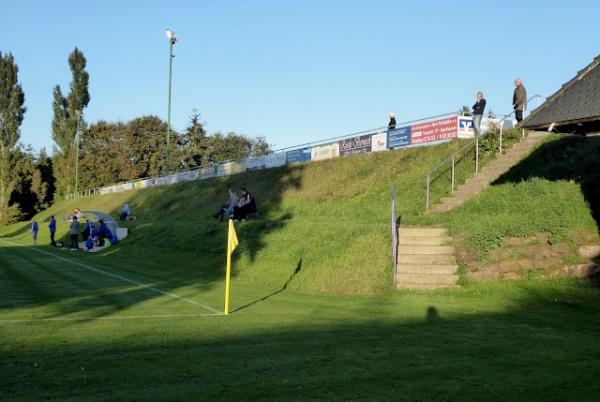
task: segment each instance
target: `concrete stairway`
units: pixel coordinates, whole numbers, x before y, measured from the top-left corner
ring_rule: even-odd
[[[417,288],[424,289],[455,286],[458,277],[456,273],[458,268],[454,254],[454,247],[450,245],[451,239],[448,235],[447,230],[443,228],[411,227],[399,227],[399,242],[397,259],[398,265],[396,280],[397,288]]]
[[[505,150],[504,154],[500,156],[481,169],[478,174],[466,180],[464,184],[458,186],[451,196],[445,197],[441,199],[441,203],[433,205],[426,213],[440,213],[449,211],[459,206],[467,200],[475,196],[491,183],[528,155],[533,149],[548,133],[542,132],[529,132],[528,137],[513,145],[511,149]]]

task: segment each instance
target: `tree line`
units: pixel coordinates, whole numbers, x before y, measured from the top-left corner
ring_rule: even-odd
[[[97,187],[176,171],[187,170],[231,160],[236,160],[269,153],[270,147],[264,137],[251,137],[233,132],[208,134],[197,110],[192,111],[187,127],[180,133],[171,129],[170,146],[170,166],[166,166],[166,143],[167,123],[158,117],[151,115],[138,117],[126,122],[112,122],[101,120],[90,124],[85,119],[85,111],[91,100],[88,88],[90,76],[86,69],[87,61],[83,53],[76,47],[67,59],[72,78],[66,95],[58,84],[53,90],[51,136],[54,143],[51,155],[43,148],[37,152],[31,147],[20,143],[20,128],[26,113],[24,93],[18,78],[18,67],[12,54],[0,54],[0,225],[11,223],[28,218],[51,205],[54,200],[78,190]]]

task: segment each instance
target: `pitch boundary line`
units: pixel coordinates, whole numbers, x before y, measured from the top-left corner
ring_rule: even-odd
[[[213,316],[222,316],[222,313],[208,313],[204,314],[179,314],[157,315],[120,316],[114,317],[60,317],[42,318],[22,319],[0,320],[0,325],[7,324],[32,323],[41,322],[50,322],[55,321],[59,322],[72,321],[98,321],[103,320],[107,321],[114,320],[125,320],[148,319],[178,318],[191,318]]]
[[[222,314],[221,312],[201,303],[199,303],[193,300],[153,287],[117,274],[102,270],[80,262],[76,261],[33,247],[31,249],[35,251],[55,258],[83,268],[103,275],[112,277],[131,284],[145,288],[159,294],[165,295],[178,300],[187,302],[198,306],[210,311],[215,315]],[[0,241],[9,244],[17,246],[26,247],[25,245],[7,240],[0,237]]]

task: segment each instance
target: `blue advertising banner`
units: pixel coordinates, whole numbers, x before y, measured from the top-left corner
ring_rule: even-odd
[[[287,163],[303,162],[310,161],[311,159],[311,149],[309,148],[305,148],[303,149],[291,150],[286,153]]]
[[[411,126],[406,126],[387,131],[387,145],[388,149],[392,149],[400,147],[404,147],[410,145],[411,130]]]
[[[371,139],[371,135],[365,135],[356,137],[339,141],[339,156],[348,156],[360,154],[367,153],[371,152],[372,144]]]

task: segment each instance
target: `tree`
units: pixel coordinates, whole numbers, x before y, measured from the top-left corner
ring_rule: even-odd
[[[130,144],[127,144],[128,137],[127,126],[122,123],[111,123],[100,121],[91,125],[86,132],[81,144],[79,177],[82,188],[92,188],[115,183],[121,181],[126,181],[138,178],[133,161],[129,158],[130,152]]]
[[[227,135],[216,133],[209,137],[207,153],[207,159],[213,163],[217,163],[244,159],[250,156],[256,156],[266,154],[270,152],[270,148],[264,137],[260,137],[250,138],[244,135],[229,132]]]
[[[83,110],[88,106],[90,99],[88,88],[89,84],[89,74],[85,69],[87,61],[82,52],[76,47],[69,56],[68,61],[72,75],[72,79],[68,96],[65,98],[62,93],[61,88],[57,85],[54,89],[52,132],[52,137],[55,143],[54,154],[54,168],[58,194],[66,194],[74,191],[75,177],[76,153],[74,148],[78,125],[82,126],[81,130],[85,129],[85,123],[83,119]]]
[[[19,176],[15,173],[15,169],[19,155],[19,150],[18,141],[20,137],[20,126],[23,120],[26,109],[24,106],[24,93],[18,81],[18,67],[15,62],[13,57],[10,53],[4,56],[0,52],[0,223],[6,223],[9,213],[9,204],[12,193],[19,180]]]
[[[200,114],[195,108],[189,118],[189,123],[185,131],[181,136],[181,141],[179,145],[182,156],[182,165],[186,168],[192,168],[201,166],[206,159],[208,146],[207,134],[203,124],[200,121]]]

